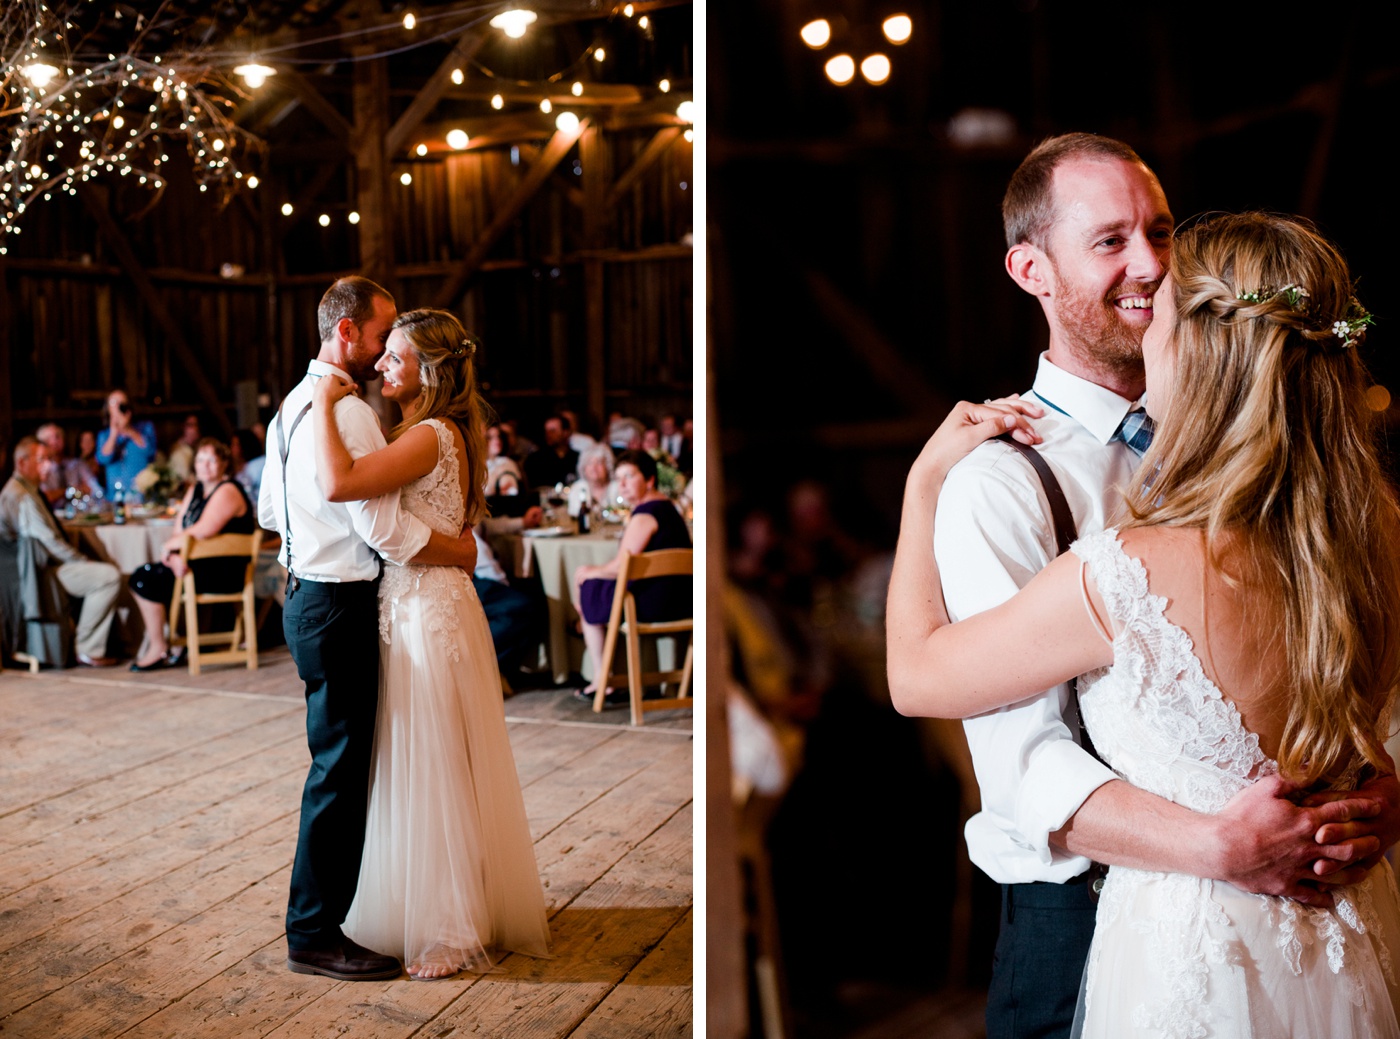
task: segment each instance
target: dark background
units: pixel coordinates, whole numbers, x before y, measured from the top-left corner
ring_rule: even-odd
[[[1400,299],[1390,267],[1400,66],[1395,44],[1400,15],[1391,4],[1181,4],[1140,7],[1045,0],[888,4],[876,0],[762,1],[708,6],[708,198],[714,380],[731,542],[743,516],[770,514],[780,543],[798,536],[787,498],[798,481],[816,480],[831,503],[827,545],[849,550],[815,579],[790,552],[774,549],[764,592],[787,612],[798,653],[830,659],[806,733],[806,761],[769,831],[788,985],[799,1035],[880,1034],[878,1020],[945,982],[953,891],[957,785],[926,731],[890,712],[877,663],[855,658],[877,651],[878,631],[854,651],[849,633],[873,598],[856,587],[888,563],[907,466],[952,402],[1026,389],[1047,336],[1040,308],[1004,274],[1000,199],[1012,171],[1035,143],[1052,134],[1082,129],[1126,140],[1157,171],[1178,221],[1205,210],[1266,209],[1307,215],[1340,246],[1378,323],[1362,350],[1379,384],[1396,389]],[[875,51],[892,58],[890,82],[836,87],[822,73],[829,55]],[[996,909],[982,905],[974,916],[971,983],[984,976]],[[881,18],[902,9],[915,23],[910,43],[892,47],[879,35]],[[807,49],[797,31],[815,16],[832,20],[836,37],[822,52]],[[969,125],[1003,129],[969,136]]]

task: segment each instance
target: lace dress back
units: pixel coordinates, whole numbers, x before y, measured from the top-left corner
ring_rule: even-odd
[[[1398,995],[1392,952],[1400,935],[1400,901],[1389,865],[1382,863],[1362,883],[1338,890],[1334,910],[1312,909],[1288,899],[1246,893],[1224,882],[1117,867],[1110,869],[1100,900],[1081,1009],[1082,1035],[1174,1037],[1400,1037],[1394,1006]],[[1166,600],[1151,593],[1144,565],[1126,554],[1112,529],[1080,539],[1072,548],[1096,584],[1115,632],[1113,665],[1080,678],[1081,715],[1100,755],[1125,781],[1199,812],[1216,813],[1252,782],[1278,771],[1236,709],[1204,672],[1188,633],[1166,618]]]
[[[343,930],[357,942],[415,964],[486,970],[504,950],[546,955],[548,934],[542,889],[505,721],[500,680],[488,624],[468,574],[456,567],[386,565],[380,588],[381,678],[365,846],[357,891]],[[403,487],[403,507],[440,533],[456,537],[465,519],[455,441],[450,426],[430,418],[438,439],[439,459],[433,471]]]

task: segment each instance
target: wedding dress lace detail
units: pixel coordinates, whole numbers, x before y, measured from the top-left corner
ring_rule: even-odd
[[[1220,1034],[1212,1029],[1212,1001],[1219,999],[1220,977],[1251,971],[1303,974],[1307,950],[1325,952],[1326,969],[1336,978],[1338,996],[1367,1012],[1367,991],[1359,972],[1377,961],[1391,989],[1396,983],[1387,942],[1379,939],[1375,889],[1381,885],[1388,908],[1395,904],[1395,880],[1387,868],[1379,884],[1368,882],[1337,890],[1335,910],[1309,908],[1287,898],[1243,894],[1231,886],[1191,876],[1112,867],[1099,903],[1096,937],[1086,977],[1085,1012],[1093,1015],[1104,938],[1120,927],[1130,931],[1156,981],[1137,990],[1131,1025],[1154,1036],[1195,1039]],[[1113,528],[1081,539],[1072,546],[1098,587],[1115,632],[1113,665],[1080,677],[1081,715],[1101,757],[1125,781],[1199,812],[1215,814],[1252,782],[1277,772],[1277,765],[1261,751],[1257,735],[1246,730],[1238,711],[1205,674],[1188,633],[1166,618],[1166,599],[1150,593],[1144,564],[1126,554]],[[1237,939],[1241,898],[1267,919],[1277,963],[1254,962],[1260,953]],[[1361,957],[1350,955],[1350,942],[1373,934]]]
[[[395,611],[404,596],[411,593],[424,595],[428,605],[428,631],[439,636],[455,632],[459,624],[462,583],[445,567],[411,565],[399,566],[386,562],[381,580],[379,626],[381,640],[387,645],[395,620]],[[401,491],[401,503],[406,511],[425,522],[436,532],[453,537],[460,533],[465,515],[465,506],[460,489],[459,466],[453,433],[450,427],[440,419],[426,419],[423,424],[434,429],[438,444],[438,462],[429,473],[405,485]],[[455,639],[443,639],[453,662],[461,660]]]

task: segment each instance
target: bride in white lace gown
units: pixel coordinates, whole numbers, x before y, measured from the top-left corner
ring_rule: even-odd
[[[1009,704],[1079,673],[1081,714],[1098,753],[1127,782],[1201,813],[1216,814],[1245,787],[1275,773],[1307,793],[1344,790],[1395,767],[1382,748],[1400,672],[1400,564],[1395,553],[1400,513],[1380,466],[1364,394],[1370,382],[1356,352],[1370,318],[1355,300],[1344,260],[1309,227],[1285,217],[1247,214],[1217,218],[1178,234],[1143,345],[1149,405],[1158,433],[1127,495],[1122,528],[1085,536],[1005,605],[949,626],[929,546],[934,502],[947,469],[978,442],[1012,428],[1036,438],[1022,402],[959,406],[926,446],[910,475],[888,611],[890,683],[896,706],[906,714],[965,716]],[[1331,906],[1245,892],[1221,880],[1112,866],[1102,891],[1075,1034],[1094,1037],[1399,1037],[1400,899],[1393,872],[1376,850],[1364,864],[1323,879],[1309,872],[1297,882],[1332,892]],[[1351,824],[1342,824],[1325,840],[1346,840]]]
[[[549,940],[543,896],[517,774],[505,725],[500,679],[489,628],[469,575],[458,568],[385,565],[379,593],[381,652],[380,690],[365,844],[357,892],[342,930],[364,946],[403,958],[413,978],[428,979],[487,969],[506,950],[546,956]],[[323,379],[314,398],[319,476],[330,501],[372,497],[402,486],[402,506],[441,533],[457,536],[484,509],[484,453],[482,416],[472,363],[474,344],[451,313],[419,309],[398,316],[377,369],[385,373],[384,396],[401,404],[406,418],[385,449],[352,461],[340,441],[331,415],[333,402],[352,388],[336,379]]]

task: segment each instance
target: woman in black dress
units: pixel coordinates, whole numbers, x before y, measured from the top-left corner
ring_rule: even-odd
[[[195,482],[186,494],[176,518],[177,533],[164,543],[161,562],[147,564],[134,572],[128,580],[144,622],[147,636],[145,654],[131,664],[131,671],[150,671],[177,665],[178,661],[170,652],[165,627],[175,581],[184,577],[185,565],[179,554],[186,533],[202,539],[225,533],[252,533],[255,526],[254,512],[243,489],[227,475],[230,461],[229,447],[217,439],[205,437],[197,443],[194,462]],[[245,578],[247,557],[220,557],[195,561],[194,568],[201,592],[232,592],[242,587]]]
[[[631,508],[631,515],[623,531],[619,549],[634,554],[664,549],[693,547],[690,534],[683,517],[668,498],[656,490],[657,464],[645,451],[631,450],[618,454],[614,475],[619,495]],[[595,682],[575,695],[592,703],[602,666],[601,659],[620,563],[617,557],[602,566],[578,566],[574,575],[583,634],[592,660]],[[692,577],[688,576],[669,576],[642,580],[631,583],[640,621],[662,621],[693,616]],[[628,703],[626,691],[609,692],[605,703],[615,706]]]

